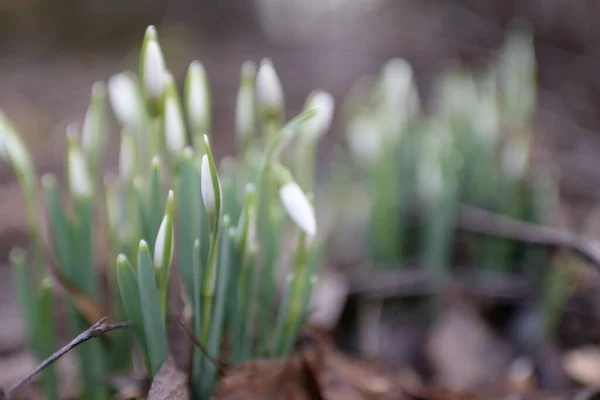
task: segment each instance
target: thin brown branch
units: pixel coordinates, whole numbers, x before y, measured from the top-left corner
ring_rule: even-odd
[[[538,225],[520,221],[483,210],[472,206],[462,205],[459,210],[456,228],[468,232],[530,244],[548,247],[567,249],[580,256],[600,270],[600,247],[598,243],[583,236],[574,234],[563,230]]]
[[[79,335],[69,343],[53,354],[41,363],[29,374],[24,378],[15,384],[4,393],[0,392],[0,399],[4,399],[9,400],[14,393],[31,380],[45,368],[55,362],[61,357],[79,345],[91,339],[99,336],[107,332],[131,326],[130,322],[124,322],[113,324],[105,324],[107,317],[105,316],[99,320]]]
[[[350,294],[370,298],[380,298],[436,295],[447,293],[460,293],[489,298],[494,298],[499,301],[512,301],[524,298],[532,294],[535,287],[535,282],[522,277],[501,272],[483,271],[475,266],[462,266],[455,272],[446,276],[440,277],[409,265],[403,269],[391,268],[385,271],[373,273],[373,267],[361,264],[348,275]]]
[[[216,366],[220,376],[224,376],[225,370],[228,366],[228,364],[220,360],[218,360],[211,356],[208,351],[204,344],[191,332],[183,320],[180,320],[179,322],[187,336],[188,336],[195,346],[197,346],[208,359]]]
[[[427,295],[451,292],[458,292],[509,300],[523,298],[532,292],[533,282],[516,276],[490,271],[481,271],[477,268],[460,268],[461,272],[443,278],[432,276],[426,272],[415,268],[408,268],[401,270],[393,269],[389,272],[372,272],[373,268],[367,268],[363,265],[359,265],[349,273],[350,293],[374,297]],[[470,233],[550,248],[565,249],[583,258],[595,267],[600,269],[600,244],[583,236],[559,229],[538,225],[517,220],[468,205],[460,205],[455,224],[455,229]],[[412,210],[413,217],[420,219],[426,214],[415,206]]]

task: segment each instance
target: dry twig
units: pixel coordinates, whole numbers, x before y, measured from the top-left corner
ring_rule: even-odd
[[[79,335],[69,343],[53,354],[41,363],[29,374],[11,387],[5,392],[0,389],[0,400],[9,400],[14,394],[17,391],[36,376],[45,368],[56,361],[61,357],[79,345],[91,339],[99,336],[107,332],[131,326],[130,322],[124,322],[113,324],[105,324],[107,317],[105,316],[99,320]]]

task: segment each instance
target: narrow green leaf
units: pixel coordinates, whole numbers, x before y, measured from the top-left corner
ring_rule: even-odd
[[[100,165],[103,151],[106,143],[106,108],[108,96],[105,84],[102,82],[96,82],[92,88],[90,104],[86,113],[82,129],[82,148],[88,159],[91,173],[96,183],[99,178]]]
[[[54,308],[51,283],[46,278],[40,286],[39,295],[37,299],[37,315],[36,338],[39,355],[38,356],[40,360],[50,357],[56,349],[55,324]],[[54,366],[51,365],[42,371],[42,381],[45,393],[48,400],[59,400],[58,382]]]
[[[48,217],[51,234],[51,238],[56,255],[62,267],[66,270],[67,266],[71,264],[71,257],[70,246],[72,234],[70,225],[64,212],[57,186],[56,179],[54,175],[47,174],[42,177],[42,183],[45,195],[46,210]]]
[[[144,327],[149,355],[150,367],[150,372],[153,377],[156,374],[166,359],[168,354],[168,350],[165,327],[162,317],[159,296],[155,278],[153,262],[146,242],[142,239],[139,244],[137,265],[138,271],[138,284],[140,296]]]
[[[125,255],[120,254],[117,259],[116,263],[117,279],[121,300],[124,309],[128,319],[132,324],[134,338],[142,351],[143,357],[148,371],[151,371],[151,366],[149,356],[148,348],[145,335],[145,328],[138,284],[133,268]]]
[[[191,293],[193,294],[193,333],[197,338],[201,338],[203,329],[202,322],[202,282],[201,243],[199,239],[195,239],[193,246],[192,264],[193,284]],[[200,349],[194,347],[192,355],[192,364],[190,373],[192,390],[195,396],[202,396],[203,373],[202,368],[204,356]]]
[[[219,359],[225,321],[227,300],[231,297],[229,290],[229,281],[232,267],[231,246],[231,239],[234,234],[233,230],[230,231],[228,227],[229,218],[224,216],[223,231],[221,235],[221,240],[219,260],[219,266],[217,287],[215,297],[216,298],[214,311],[211,321],[211,329],[207,347],[208,351],[215,359]],[[205,383],[205,387],[207,398],[211,394],[216,382],[216,366],[209,360],[205,358],[203,369]]]
[[[151,246],[151,253],[155,250],[153,245],[157,235],[162,218],[163,200],[163,186],[161,180],[161,162],[160,158],[156,156],[152,160],[148,198],[148,226],[149,230],[148,234],[149,236],[144,239],[150,241],[149,246]]]
[[[178,194],[175,199],[176,221],[175,227],[176,231],[177,243],[176,249],[178,265],[179,269],[183,276],[184,284],[187,292],[191,297],[194,292],[194,285],[200,284],[201,280],[194,279],[194,265],[193,261],[194,247],[194,241],[202,236],[201,227],[200,213],[204,214],[203,205],[201,198],[199,185],[200,179],[193,161],[193,153],[191,148],[187,148],[180,159],[179,171],[176,180],[176,190]]]

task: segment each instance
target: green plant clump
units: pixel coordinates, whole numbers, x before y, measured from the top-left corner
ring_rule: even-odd
[[[367,242],[369,264],[422,269],[434,280],[442,280],[460,267],[469,267],[484,273],[510,273],[553,283],[543,284],[542,302],[548,302],[550,292],[562,292],[567,283],[563,276],[546,279],[546,274],[561,274],[560,268],[547,269],[551,257],[547,249],[479,235],[457,235],[456,228],[462,205],[467,204],[518,220],[541,224],[548,224],[557,206],[557,187],[548,170],[531,170],[533,122],[536,107],[536,70],[532,36],[525,28],[512,26],[497,58],[483,69],[453,68],[445,72],[435,88],[430,110],[425,112],[420,100],[411,66],[403,59],[391,59],[374,78],[366,77],[358,81],[348,94],[344,107],[346,151],[339,149],[336,156],[338,168],[334,170],[333,181],[338,190],[337,209],[344,221],[347,210],[367,210],[361,218],[368,227]],[[546,316],[546,320],[554,320],[561,307],[554,302],[544,308],[554,316]],[[362,199],[361,208],[354,204]],[[349,190],[356,195],[347,196]]]
[[[143,364],[150,377],[155,375],[168,357],[169,281],[173,264],[178,268],[187,309],[191,310],[187,323],[197,339],[205,345],[211,357],[237,363],[257,357],[280,357],[290,352],[307,309],[320,264],[320,240],[312,201],[315,149],[322,134],[329,129],[333,107],[331,95],[317,90],[302,113],[286,123],[283,90],[271,61],[264,59],[258,67],[251,61],[243,63],[235,116],[237,156],[224,158],[218,167],[211,148],[211,94],[205,68],[196,60],[189,65],[182,98],[166,66],[155,27],[146,30],[141,51],[139,76],[126,71],[93,86],[90,104],[80,131],[71,125],[67,134],[66,177],[68,192],[63,200],[56,177],[43,174],[41,183],[52,250],[57,264],[53,275],[47,264],[42,238],[38,197],[38,177],[28,148],[5,116],[0,113],[0,153],[17,174],[25,199],[31,240],[30,252],[15,248],[11,256],[18,290],[35,356],[41,360],[56,351],[52,281],[67,289],[71,334],[75,336],[86,329],[102,311],[101,271],[95,249],[100,231],[106,234],[110,262],[106,270],[110,319],[131,321],[132,330],[116,332],[106,341],[91,340],[77,348],[83,399],[108,399],[111,392],[106,379],[111,371]],[[216,385],[217,369],[199,349],[193,350],[190,379],[194,399],[208,398]],[[104,177],[102,161],[108,140],[108,105],[121,126],[118,174]],[[292,260],[280,291],[278,273],[284,240],[294,240]],[[50,365],[43,374],[43,392],[50,400],[59,398],[56,374]],[[291,141],[297,142],[291,162],[302,172],[301,183],[294,178],[281,154]],[[225,344],[229,352],[221,354]]]

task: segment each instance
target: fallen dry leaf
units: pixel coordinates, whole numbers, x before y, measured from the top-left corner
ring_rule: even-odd
[[[563,366],[567,374],[574,380],[587,386],[598,388],[600,387],[600,348],[593,346],[587,346],[569,352],[564,355],[563,362]]]
[[[427,356],[434,369],[437,383],[451,390],[461,391],[492,387],[499,383],[499,377],[503,376],[510,361],[510,353],[507,347],[486,325],[471,306],[463,303],[450,304],[443,314],[436,322],[431,331],[427,344]]]
[[[186,374],[178,369],[173,359],[170,356],[165,362],[154,378],[148,395],[148,400],[189,400],[190,398]]]
[[[239,400],[254,399],[283,399],[300,400],[309,399],[313,400],[324,399],[332,400],[401,399],[401,392],[394,382],[371,363],[352,360],[335,350],[325,335],[311,330],[301,335],[298,341],[296,354],[285,359],[251,361],[229,369],[216,388],[213,399],[235,399]]]
[[[416,389],[406,390],[404,391],[408,398],[412,400],[484,400],[483,398],[471,393],[461,393],[435,387],[423,387]]]

